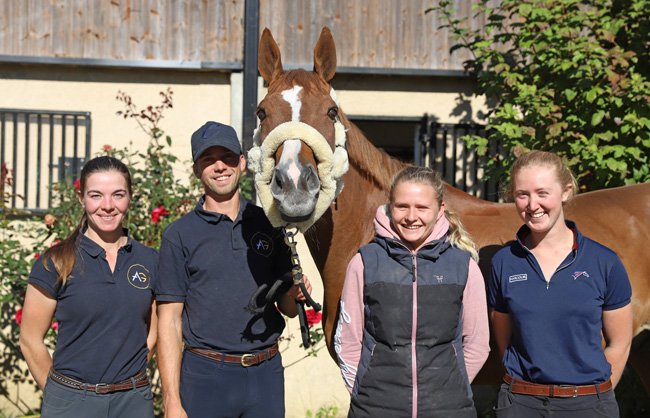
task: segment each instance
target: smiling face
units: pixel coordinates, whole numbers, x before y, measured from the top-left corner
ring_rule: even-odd
[[[438,197],[432,185],[423,183],[408,181],[399,182],[394,188],[391,201],[389,206],[393,227],[403,241],[413,250],[417,249],[430,235],[437,221],[444,213],[444,202],[438,203]]]
[[[201,179],[205,189],[205,193],[218,201],[223,201],[232,198],[239,189],[239,181],[242,173],[245,169],[246,165],[244,156],[235,153],[223,147],[216,146],[208,149],[198,158],[194,165],[194,172],[197,177]]]
[[[123,174],[115,170],[99,171],[90,174],[85,180],[83,189],[80,193],[79,199],[85,210],[88,226],[86,233],[91,239],[106,241],[115,235],[122,235],[122,222],[127,212],[130,202],[130,198],[127,181]]]
[[[572,184],[562,185],[554,167],[549,165],[529,165],[518,170],[513,177],[513,195],[516,208],[520,217],[529,228],[533,234],[545,234],[555,229],[564,227],[563,203],[567,201],[572,191]]]

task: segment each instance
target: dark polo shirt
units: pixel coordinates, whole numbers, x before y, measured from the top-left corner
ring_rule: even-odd
[[[57,273],[50,259],[48,272],[39,259],[34,265],[29,278],[29,283],[38,287],[58,302],[54,315],[59,324],[57,343],[53,358],[53,367],[61,373],[87,383],[113,383],[130,378],[146,367],[148,350],[146,344],[148,319],[153,296],[153,284],[156,279],[158,256],[156,250],[149,248],[130,238],[125,246],[119,249],[114,272],[111,272],[103,249],[96,243],[84,235],[80,235],[77,259],[71,275],[64,287],[57,280]]]
[[[512,323],[512,339],[503,359],[507,372],[515,378],[545,384],[589,385],[606,381],[611,376],[611,367],[604,354],[601,342],[602,319],[604,311],[617,309],[631,303],[631,287],[626,271],[619,257],[610,249],[582,235],[573,222],[567,220],[566,224],[574,233],[575,238],[573,250],[555,271],[548,284],[533,253],[523,244],[529,231],[527,226],[522,226],[517,234],[517,239],[497,252],[492,259],[492,274],[488,285],[488,305],[500,313],[510,313]]]
[[[290,253],[280,232],[269,223],[262,209],[241,198],[239,213],[234,221],[225,215],[204,210],[203,206],[205,199],[201,198],[193,211],[168,226],[163,235],[160,251],[159,270],[161,274],[155,288],[156,299],[160,302],[184,302],[183,321],[183,335],[186,345],[232,353],[243,353],[256,351],[274,344],[285,326],[284,319],[272,303],[260,314],[254,314],[245,309],[252,295],[263,285],[272,286],[276,279],[287,275],[291,269]],[[284,286],[280,291],[285,292],[289,286]]]

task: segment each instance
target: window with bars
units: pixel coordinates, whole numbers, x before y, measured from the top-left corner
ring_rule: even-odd
[[[50,186],[56,182],[71,181],[77,178],[85,161],[90,158],[91,138],[91,112],[77,112],[42,110],[0,108],[0,164],[3,174],[3,196],[9,198],[5,204],[13,208],[42,213],[50,207],[53,191]]]

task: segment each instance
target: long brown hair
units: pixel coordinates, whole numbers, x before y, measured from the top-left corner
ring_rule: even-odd
[[[397,173],[393,179],[390,189],[389,195],[391,204],[394,200],[394,195],[397,185],[404,182],[410,182],[429,185],[433,188],[436,195],[438,205],[441,205],[444,200],[444,183],[439,172],[433,170],[427,167],[410,166]],[[478,262],[478,254],[475,244],[469,234],[465,229],[459,217],[456,213],[445,208],[444,214],[449,222],[449,238],[452,245],[469,252],[474,260]]]
[[[87,217],[85,212],[84,212],[77,226],[72,233],[58,244],[48,249],[42,257],[42,263],[46,270],[50,271],[47,260],[51,260],[57,273],[57,280],[65,285],[74,267],[77,258],[79,239],[81,232],[85,229],[87,222]],[[81,171],[80,179],[79,196],[83,196],[85,191],[87,179],[93,174],[101,172],[115,171],[123,175],[126,181],[129,197],[132,197],[132,182],[130,173],[128,167],[118,159],[108,156],[102,156],[91,159],[86,163]]]

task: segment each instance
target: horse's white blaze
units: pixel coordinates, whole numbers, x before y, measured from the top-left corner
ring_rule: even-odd
[[[332,88],[330,88],[330,97],[333,99],[337,106],[339,106],[339,103],[337,95],[334,89]]]
[[[301,149],[301,141],[299,140],[293,139],[284,141],[282,154],[278,166],[285,168],[287,173],[297,188],[301,171],[300,170],[298,156]]]
[[[301,86],[295,85],[292,89],[288,89],[282,92],[281,94],[284,100],[288,102],[292,110],[292,121],[300,121],[300,114],[301,106],[300,93],[303,88]]]

